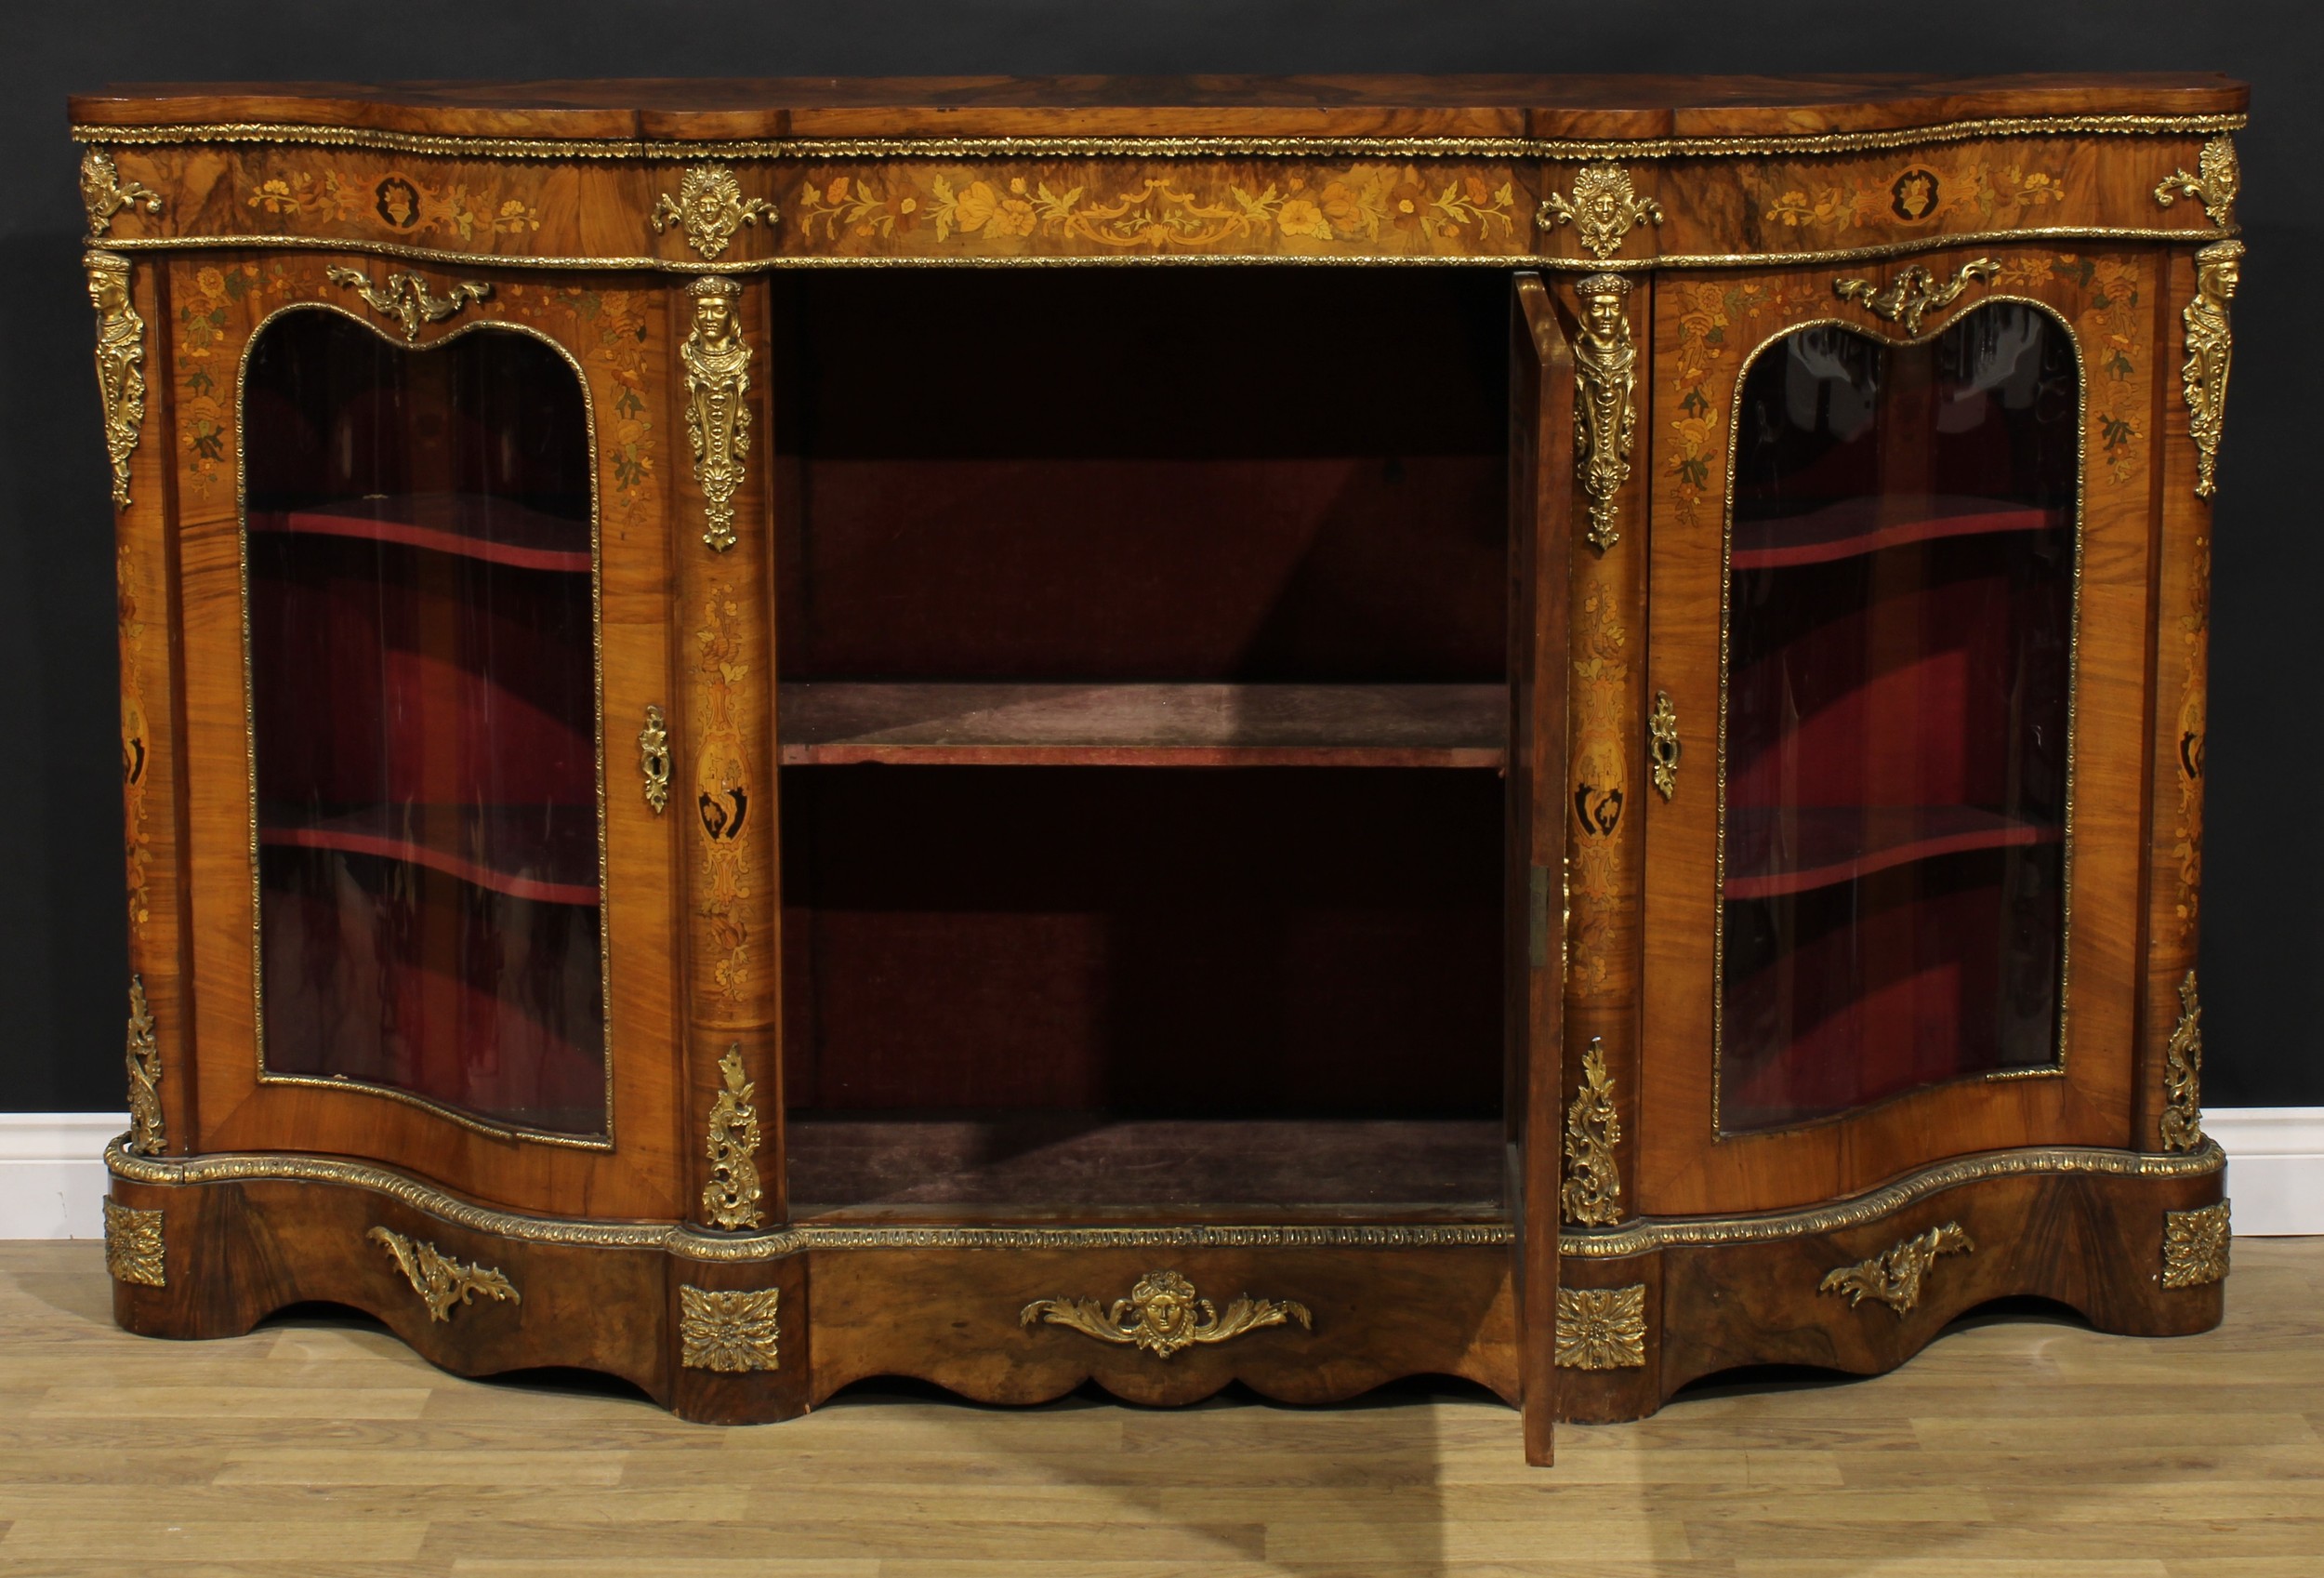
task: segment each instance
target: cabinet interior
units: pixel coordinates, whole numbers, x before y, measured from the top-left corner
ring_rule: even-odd
[[[1503,1191],[1502,871],[1508,577],[1509,278],[1499,271],[1227,270],[800,272],[774,282],[772,378],[784,903],[786,1155],[795,1212],[955,1216],[1200,1208],[1497,1214]]]

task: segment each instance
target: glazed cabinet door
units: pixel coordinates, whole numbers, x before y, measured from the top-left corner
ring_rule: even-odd
[[[1831,272],[1666,279],[1656,293],[1656,440],[1649,685],[1641,1208],[1661,1215],[1751,1211],[1830,1200],[1946,1157],[2032,1144],[2129,1145],[2140,883],[2158,284],[2145,255],[1972,251]]]
[[[387,1163],[496,1203],[558,1213],[671,1215],[680,1080],[674,1065],[668,618],[650,342],[660,301],[645,293],[317,259],[173,263],[167,276],[184,629],[196,1150],[311,1151]]]

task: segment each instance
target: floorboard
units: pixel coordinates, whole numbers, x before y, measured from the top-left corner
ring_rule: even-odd
[[[1029,1412],[970,1407],[905,1384],[861,1387],[790,1425],[730,1430],[682,1425],[619,1386],[579,1380],[471,1383],[439,1373],[362,1319],[298,1315],[227,1342],[182,1344],[137,1339],[113,1328],[99,1245],[0,1242],[0,1574],[316,1578],[1242,1578],[1256,1574],[1579,1578],[2317,1578],[2324,1552],[2324,1240],[2238,1240],[2222,1330],[2164,1344],[2101,1335],[2063,1316],[1974,1317],[1889,1377],[1709,1385],[1636,1426],[1561,1428],[1555,1469],[1524,1466],[1516,1415],[1477,1392],[1414,1386],[1341,1407],[1301,1411],[1233,1397],[1177,1412],[1134,1409],[1087,1397]]]

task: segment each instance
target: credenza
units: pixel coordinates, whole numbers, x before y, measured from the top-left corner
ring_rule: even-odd
[[[2209,537],[2232,348],[2240,85],[2159,75],[2001,78],[1076,78],[135,87],[73,100],[118,551],[131,1130],[111,1148],[106,1245],[119,1322],[154,1336],[225,1336],[308,1300],[357,1307],[456,1372],[583,1366],[704,1422],[786,1419],[874,1374],[1021,1404],[1095,1383],[1139,1403],[1185,1403],[1237,1381],[1273,1399],[1323,1402],[1420,1372],[1466,1377],[1522,1408],[1528,1455],[1548,1462],[1553,1421],[1639,1418],[1695,1378],[1751,1364],[1888,1370],[1977,1305],[2040,1294],[2110,1331],[2168,1336],[2216,1324],[2229,1251],[2221,1151],[2200,1130],[2198,977]]]

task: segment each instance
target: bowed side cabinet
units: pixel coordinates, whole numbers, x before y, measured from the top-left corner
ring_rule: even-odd
[[[1978,1303],[2038,1293],[2120,1333],[2190,1333],[2218,1321],[2228,1244],[2221,1153],[2199,1129],[2197,979],[2210,521],[2231,351],[2239,85],[2164,77],[1936,81],[1567,79],[984,80],[124,91],[73,101],[117,539],[129,912],[128,1133],[111,1150],[106,1245],[121,1324],[157,1336],[232,1334],[296,1300],[354,1306],[456,1372],[561,1364],[616,1373],[693,1420],[778,1420],[877,1373],[1026,1403],[1094,1381],[1140,1403],[1186,1402],[1237,1380],[1274,1399],[1325,1401],[1421,1372],[1466,1376],[1523,1408],[1529,1455],[1547,1462],[1553,1421],[1636,1419],[1704,1373],[1764,1361],[1885,1371]]]

